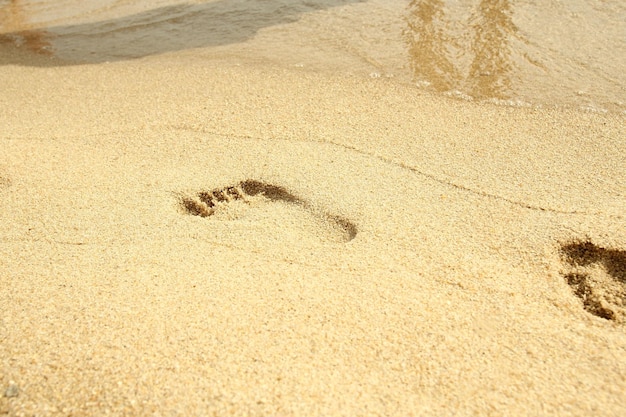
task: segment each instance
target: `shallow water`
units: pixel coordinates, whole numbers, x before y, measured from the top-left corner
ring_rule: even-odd
[[[52,59],[24,60],[24,54],[0,53],[0,64],[45,65],[68,65],[133,59],[167,53],[191,53],[213,58],[225,57],[244,60],[265,61],[306,70],[392,78],[398,82],[415,84],[425,90],[467,100],[486,100],[505,105],[572,107],[590,111],[626,113],[626,3],[620,0],[569,0],[565,2],[548,2],[536,0],[372,0],[368,1],[350,0],[217,0],[207,1],[141,0],[0,0],[0,52],[13,49]]]

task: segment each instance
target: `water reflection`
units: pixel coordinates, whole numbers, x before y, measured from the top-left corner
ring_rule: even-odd
[[[443,0],[412,0],[409,7],[409,14],[407,19],[408,29],[405,34],[409,44],[409,52],[411,59],[411,66],[417,78],[432,85],[438,91],[446,91],[451,89],[461,78],[450,56],[452,56],[448,48],[453,47],[453,39],[449,38],[445,30],[446,26],[443,8]]]
[[[481,98],[486,97],[507,98],[507,94],[511,91],[511,75],[512,69],[510,40],[514,38],[518,30],[512,21],[510,0],[482,0],[472,16],[472,22],[470,26],[474,34],[471,50],[474,56],[469,72],[470,91],[472,96]]]
[[[27,45],[40,51],[48,51],[54,48],[54,55],[69,63],[95,63],[128,59],[180,50],[224,45],[243,42],[253,37],[261,28],[294,22],[304,13],[340,6],[365,0],[304,0],[298,1],[268,0],[260,2],[255,0],[220,0],[208,2],[181,3],[152,9],[143,12],[116,18],[81,24],[47,27],[45,31],[22,31],[26,22],[20,9],[20,1],[12,0],[9,4],[0,10],[15,23],[7,29],[0,27],[0,31],[6,33],[1,37],[15,46]],[[47,65],[42,61],[35,64]]]
[[[0,8],[0,45],[4,44],[16,47],[23,47],[34,53],[44,55],[52,55],[52,46],[50,41],[51,35],[44,30],[34,29],[29,23],[25,13],[24,13],[21,0],[9,0],[5,6]]]
[[[511,2],[507,0],[481,0],[475,7],[457,5],[454,9],[448,8],[444,0],[411,0],[407,16],[407,28],[403,34],[407,43],[412,68],[416,79],[440,92],[459,90],[476,98],[494,98],[505,99],[511,96],[511,77],[514,69],[510,41],[518,36],[518,30],[512,20]]]

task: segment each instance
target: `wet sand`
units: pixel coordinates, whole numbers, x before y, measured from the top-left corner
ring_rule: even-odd
[[[390,78],[310,71],[240,57],[211,57],[193,50],[87,65],[39,65],[56,59],[4,47],[0,59],[22,64],[0,66],[0,359],[0,413],[15,415],[250,415],[279,416],[346,415],[623,415],[626,411],[626,147],[623,115],[562,109],[506,107],[436,96]]]

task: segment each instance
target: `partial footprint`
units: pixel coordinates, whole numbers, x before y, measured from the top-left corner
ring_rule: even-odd
[[[566,270],[564,276],[576,295],[583,301],[584,308],[591,313],[602,318],[626,324],[626,251],[622,250],[602,248],[587,240],[583,241],[575,241],[561,246],[561,255],[566,264]]]
[[[188,214],[204,217],[214,216],[223,219],[235,218],[248,207],[259,207],[264,204],[273,202],[284,203],[301,208],[319,220],[321,224],[329,224],[337,235],[337,240],[347,242],[355,238],[357,234],[357,228],[353,223],[339,216],[333,215],[316,209],[306,201],[296,196],[283,187],[249,179],[235,185],[199,192],[195,195],[182,197],[180,201],[183,208]]]

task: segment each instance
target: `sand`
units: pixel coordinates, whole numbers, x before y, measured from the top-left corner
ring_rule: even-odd
[[[213,59],[182,52],[106,64],[67,66],[0,66],[0,413],[11,415],[386,416],[499,415],[620,416],[626,414],[626,124],[623,115],[551,109],[517,108],[467,102],[427,94],[389,79],[315,73],[241,60]]]

